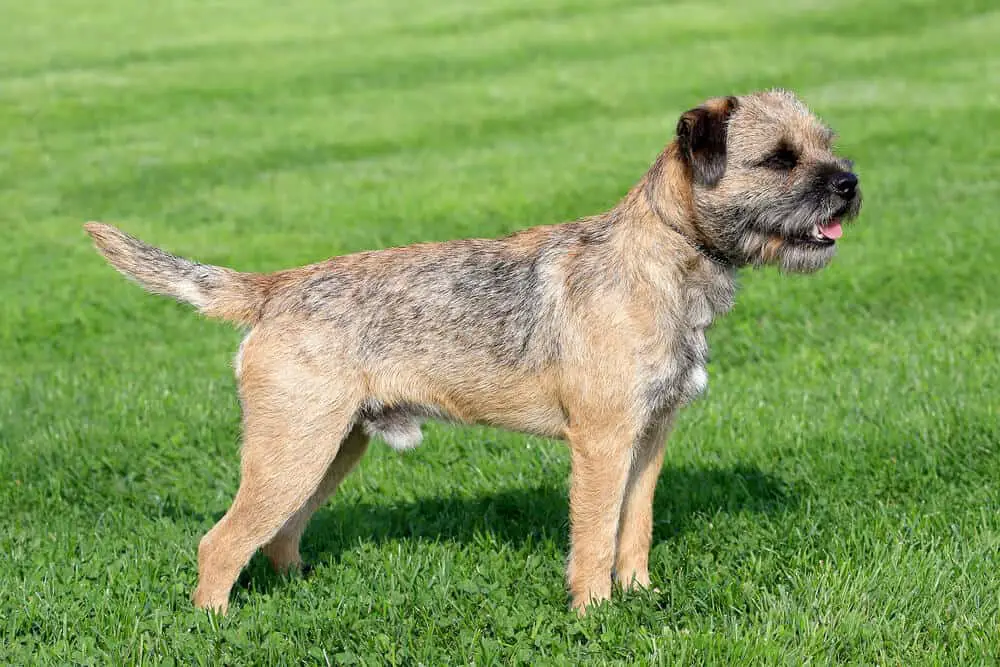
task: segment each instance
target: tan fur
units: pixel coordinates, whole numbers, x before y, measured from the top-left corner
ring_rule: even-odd
[[[420,442],[419,421],[434,418],[492,425],[567,440],[571,449],[569,590],[576,610],[611,597],[612,572],[624,587],[648,586],[653,496],[669,430],[677,409],[700,394],[707,381],[705,332],[715,317],[731,308],[737,267],[772,262],[790,270],[816,270],[832,257],[832,247],[805,238],[832,215],[856,215],[861,196],[840,201],[824,189],[823,175],[846,168],[830,151],[828,133],[790,93],[768,92],[737,98],[717,98],[682,115],[676,135],[641,181],[608,213],[567,224],[533,228],[505,238],[458,241],[355,254],[268,275],[247,274],[177,258],[100,222],[85,227],[113,266],[148,289],[192,303],[204,313],[250,326],[236,359],[244,432],[240,486],[230,510],[199,544],[199,581],[193,600],[200,607],[226,611],[231,586],[251,555],[260,548],[279,571],[300,566],[299,540],[310,517],[360,460],[372,432],[401,450]],[[759,164],[781,141],[802,155],[800,163],[783,172]]]

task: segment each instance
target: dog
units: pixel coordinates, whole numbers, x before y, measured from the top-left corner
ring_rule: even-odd
[[[242,409],[241,482],[230,509],[199,543],[195,606],[226,613],[232,583],[259,547],[279,572],[301,567],[299,541],[309,519],[360,460],[372,435],[403,451],[419,444],[423,419],[490,425],[567,441],[571,449],[570,546],[566,576],[572,607],[581,612],[611,596],[613,581],[625,588],[649,587],[648,556],[652,538],[652,501],[668,434],[678,410],[707,388],[705,329],[732,306],[739,267],[775,265],[785,272],[813,272],[829,264],[843,229],[860,212],[861,194],[852,163],[832,152],[835,135],[790,91],[773,90],[709,100],[681,115],[674,136],[642,179],[607,213],[571,222],[527,229],[500,239],[460,240],[357,253],[270,274],[245,273],[175,257],[101,222],[84,225],[109,264],[147,289],[192,304],[205,315],[240,324],[248,330],[234,362]]]

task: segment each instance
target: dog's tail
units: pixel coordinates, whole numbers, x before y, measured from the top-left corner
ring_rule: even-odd
[[[266,297],[268,282],[266,275],[237,272],[227,268],[202,264],[173,255],[143,242],[107,224],[91,222],[83,226],[93,239],[97,248],[114,268],[151,292],[166,295],[193,305],[205,315],[245,325],[253,325],[259,321]]]

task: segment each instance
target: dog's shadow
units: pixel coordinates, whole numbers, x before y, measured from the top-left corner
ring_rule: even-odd
[[[312,565],[337,561],[342,553],[362,543],[380,543],[403,540],[468,542],[483,534],[513,545],[555,540],[564,551],[568,541],[568,502],[566,484],[553,484],[535,488],[514,488],[473,496],[454,495],[422,498],[405,502],[348,503],[336,497],[314,516],[304,536],[301,551],[306,563]],[[747,512],[770,514],[788,510],[796,504],[798,495],[778,477],[752,466],[721,468],[693,466],[681,467],[666,466],[661,473],[654,502],[654,544],[682,534],[705,517],[721,512],[732,513]],[[266,591],[281,583],[283,577],[272,572],[259,553],[240,577],[240,586],[259,591]]]

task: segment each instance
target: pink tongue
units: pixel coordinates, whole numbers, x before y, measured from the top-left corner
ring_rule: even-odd
[[[840,239],[843,233],[842,227],[840,221],[835,220],[826,225],[820,226],[820,233],[825,237],[829,239]]]

